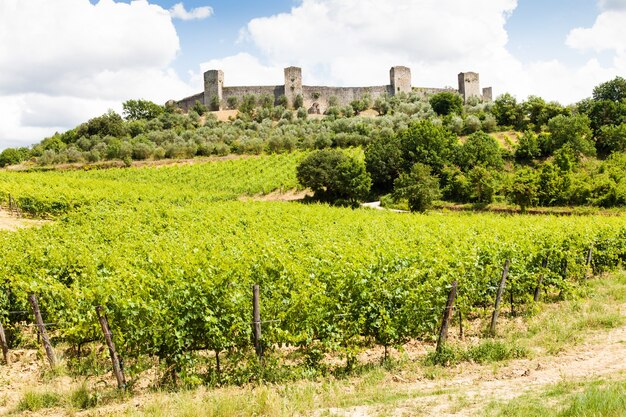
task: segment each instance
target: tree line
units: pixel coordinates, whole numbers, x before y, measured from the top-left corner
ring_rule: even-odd
[[[395,200],[407,200],[417,211],[429,206],[429,201],[440,199],[462,203],[487,204],[494,201],[512,202],[521,206],[587,204],[607,207],[625,205],[626,199],[621,173],[624,160],[621,156],[626,146],[626,80],[617,77],[594,88],[592,96],[568,107],[533,96],[520,103],[511,94],[502,94],[493,103],[471,98],[465,103],[455,92],[444,92],[428,96],[415,92],[372,99],[367,95],[343,107],[331,98],[325,118],[310,118],[299,100],[293,109],[272,97],[250,95],[227,105],[240,111],[230,122],[221,122],[198,101],[186,115],[174,105],[161,106],[146,100],[130,100],[124,103],[122,115],[110,111],[63,133],[58,133],[29,148],[9,148],[0,153],[0,167],[25,162],[35,166],[77,162],[90,163],[106,160],[123,160],[128,166],[135,160],[193,157],[215,155],[276,153],[358,147],[365,149],[364,170],[355,168],[355,174],[370,176],[368,181],[354,185],[354,191],[341,195],[321,183],[310,185],[321,199],[343,201],[389,194]],[[495,141],[492,132],[515,131],[516,139],[503,144]],[[358,117],[367,107],[377,110],[379,117]],[[339,163],[340,155],[325,151],[324,156]]]

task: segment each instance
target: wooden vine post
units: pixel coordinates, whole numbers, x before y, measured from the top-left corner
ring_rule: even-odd
[[[543,259],[542,264],[542,271],[539,277],[539,279],[536,288],[535,286],[534,296],[534,300],[536,303],[539,299],[542,285],[545,274],[545,270],[547,266],[548,258],[547,256]]]
[[[28,297],[30,303],[33,310],[37,328],[49,362],[53,368],[56,364],[56,358],[45,327],[37,300],[35,294],[31,293]]]
[[[450,289],[445,309],[444,309],[441,326],[437,343],[436,352],[440,352],[445,344],[447,338],[449,323],[452,317],[452,312],[456,295],[457,289],[457,281],[454,281]]]
[[[496,325],[499,312],[500,303],[505,286],[510,264],[510,260],[508,258],[504,264],[503,272],[502,273],[502,277],[498,289],[495,302],[494,310],[492,316],[489,332],[491,335],[495,335],[496,331]]]
[[[586,274],[586,278],[590,278],[593,274],[593,269],[591,264],[592,262],[593,249],[593,245],[590,245],[587,255],[586,260],[586,267],[587,272]]]
[[[125,389],[126,385],[126,381],[120,362],[118,355],[117,355],[114,343],[112,339],[112,334],[109,327],[108,321],[105,314],[103,314],[103,306],[97,306],[96,309],[97,314],[109,351],[112,363],[113,369],[114,374],[117,380],[119,390],[120,389]]]
[[[255,350],[258,357],[261,362],[263,358],[262,336],[261,325],[260,300],[260,292],[259,285],[255,284],[253,287],[253,338]]]
[[[1,344],[4,361],[5,365],[10,365],[10,360],[8,346],[4,328],[2,323],[0,320],[0,344]]]

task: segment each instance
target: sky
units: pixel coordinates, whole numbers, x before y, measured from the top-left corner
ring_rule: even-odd
[[[410,66],[413,86],[430,87],[457,86],[457,73],[468,71],[480,72],[481,87],[492,86],[495,97],[508,91],[522,101],[532,94],[568,105],[591,95],[594,86],[619,76],[626,77],[626,0],[245,0],[0,0],[0,148],[31,145],[56,132],[67,130],[110,109],[120,112],[123,101],[142,98],[160,103],[202,92],[202,73],[209,69],[223,69],[226,85],[282,85],[283,67],[302,66],[305,85],[361,86],[387,84],[391,65]]]

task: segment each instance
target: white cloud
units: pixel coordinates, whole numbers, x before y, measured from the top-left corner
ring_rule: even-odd
[[[411,67],[413,85],[426,87],[457,86],[457,72],[476,71],[480,73],[482,86],[493,86],[495,95],[510,92],[522,100],[531,94],[568,104],[589,96],[594,86],[624,71],[626,55],[622,53],[626,36],[626,14],[621,10],[626,0],[604,0],[601,5],[604,10],[592,28],[573,30],[566,44],[579,49],[610,50],[616,53],[613,66],[604,67],[595,59],[590,59],[584,66],[571,67],[555,60],[540,62],[521,62],[509,53],[507,46],[506,20],[517,6],[517,0],[397,0],[391,3],[378,0],[304,0],[289,12],[251,20],[240,35],[240,42],[253,44],[260,52],[258,57],[241,54],[203,64],[202,69],[224,69],[226,85],[250,84],[259,79],[281,83],[283,68],[290,65],[302,66],[305,84],[348,85],[379,85],[388,83],[388,69],[394,65],[405,65]]]
[[[265,18],[252,19],[247,26],[247,36],[271,63],[301,65],[317,78],[343,84],[380,81],[380,74],[385,74],[392,65],[403,64],[419,65],[426,62],[433,65],[452,61],[460,64],[473,65],[492,57],[507,55],[505,48],[507,35],[504,29],[505,16],[516,7],[516,0],[479,0],[471,2],[452,0],[398,0],[391,3],[376,0],[305,0],[289,12]],[[456,73],[452,72],[450,79],[454,80]]]
[[[610,10],[601,13],[596,20],[591,28],[577,28],[572,30],[569,34],[566,41],[567,45],[573,48],[581,50],[592,50],[599,52],[606,50],[612,50],[619,54],[626,54],[626,10]]]
[[[622,10],[626,9],[626,0],[600,0],[599,3],[602,10]]]
[[[202,73],[211,69],[220,69],[224,71],[225,75],[224,82],[226,86],[243,85],[281,85],[284,83],[283,72],[283,67],[274,65],[264,65],[255,57],[247,53],[239,53],[239,54],[221,59],[211,60],[200,64],[201,73],[193,75],[191,82],[195,85],[202,85]]]
[[[189,87],[179,79],[169,67],[179,51],[179,40],[168,11],[145,0],[135,0],[128,4],[107,0],[101,0],[95,5],[86,0],[1,0],[0,5],[0,108],[3,119],[0,128],[0,149],[16,143],[35,143],[55,131],[64,130],[117,106],[128,98],[143,98],[160,102],[192,93]]]
[[[182,2],[174,5],[169,11],[172,18],[184,20],[199,20],[207,18],[213,15],[213,10],[210,6],[206,6],[195,8],[189,11],[186,10]]]

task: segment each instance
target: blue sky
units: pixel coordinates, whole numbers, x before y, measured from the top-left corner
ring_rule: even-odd
[[[120,111],[122,102],[135,97],[161,102],[202,91],[202,72],[208,69],[224,69],[226,85],[280,84],[284,66],[301,65],[305,84],[350,85],[386,85],[390,65],[405,65],[411,67],[413,86],[455,86],[458,71],[479,71],[482,86],[493,86],[495,96],[509,91],[521,101],[533,94],[568,105],[590,95],[594,86],[618,75],[626,77],[626,0],[393,0],[268,0],[264,1],[184,0],[0,0],[0,62],[0,148],[32,144],[57,131],[68,129],[109,109]]]

